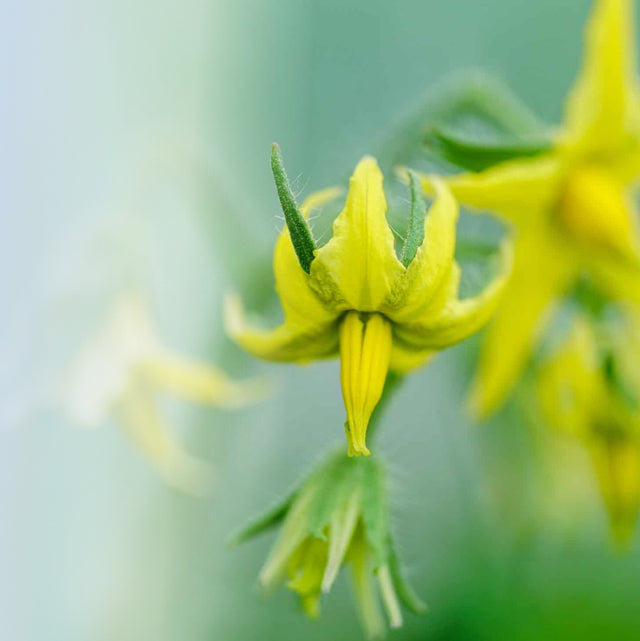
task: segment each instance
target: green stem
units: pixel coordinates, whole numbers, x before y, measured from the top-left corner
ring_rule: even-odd
[[[382,395],[371,417],[367,430],[367,438],[370,443],[377,433],[380,420],[390,400],[401,384],[404,379],[403,375],[393,372],[389,372],[386,379]]]

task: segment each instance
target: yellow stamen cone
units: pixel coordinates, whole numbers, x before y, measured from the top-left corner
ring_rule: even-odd
[[[367,427],[371,416],[381,397],[389,366],[392,342],[392,332],[391,325],[380,313],[364,314],[354,311],[347,313],[340,326],[341,385],[347,416],[346,429],[350,456],[369,455],[365,440]]]
[[[592,166],[584,166],[572,172],[565,186],[560,204],[561,218],[564,225],[572,236],[595,248],[604,248],[628,256],[633,256],[636,249],[634,245],[635,231],[631,204],[625,194],[623,185],[618,182],[615,177],[607,172]]]

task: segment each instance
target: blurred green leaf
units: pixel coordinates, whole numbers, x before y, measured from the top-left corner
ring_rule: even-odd
[[[511,158],[536,155],[549,149],[553,140],[551,129],[536,116],[503,82],[483,71],[472,71],[449,78],[427,94],[407,117],[401,120],[392,131],[381,151],[384,168],[390,168],[397,165],[416,165],[426,152],[434,159],[464,169],[479,170]]]

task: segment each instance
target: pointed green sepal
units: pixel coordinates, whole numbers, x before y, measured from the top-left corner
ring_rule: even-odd
[[[295,490],[283,499],[252,520],[228,538],[227,543],[228,547],[234,547],[255,537],[277,526],[285,517],[291,505],[298,494],[298,490]]]
[[[426,213],[426,204],[423,196],[419,178],[412,170],[408,170],[411,196],[411,207],[409,223],[406,239],[402,250],[401,263],[407,268],[415,256],[424,239],[424,228]]]
[[[275,142],[272,146],[271,165],[279,199],[295,252],[301,267],[306,273],[310,272],[311,264],[315,256],[316,246],[306,219],[302,214],[297,204],[285,171],[282,156],[279,147]]]
[[[326,528],[329,524],[336,508],[346,492],[354,485],[350,481],[359,468],[356,461],[347,457],[344,452],[340,450],[334,458],[328,460],[326,464],[319,470],[318,482],[321,486],[320,491],[316,492],[310,508],[308,524],[309,533],[316,538],[326,540]]]
[[[385,471],[381,465],[373,459],[368,458],[364,466],[362,517],[365,527],[365,534],[367,541],[373,552],[375,567],[378,568],[388,562],[388,515]]]
[[[407,609],[418,615],[425,614],[428,610],[428,606],[420,599],[411,586],[404,575],[393,539],[389,536],[388,541],[388,563],[391,576],[396,592],[401,601]]]

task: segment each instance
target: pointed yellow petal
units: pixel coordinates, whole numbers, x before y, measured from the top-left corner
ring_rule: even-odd
[[[389,370],[399,374],[405,374],[413,370],[421,367],[427,364],[438,352],[430,349],[420,350],[410,345],[401,344],[399,340],[394,340],[392,344],[392,348],[389,367]]]
[[[458,216],[458,206],[446,184],[437,178],[433,178],[436,195],[435,200],[429,211],[425,222],[424,239],[415,256],[403,275],[397,281],[390,296],[384,302],[380,310],[394,322],[401,323],[420,314],[430,306],[440,286],[450,272],[455,249],[456,223]]]
[[[372,413],[381,397],[389,366],[392,340],[392,330],[389,321],[379,314],[362,314],[353,311],[347,313],[340,326],[341,387],[347,415],[346,430],[349,443],[349,455],[370,454],[365,441],[367,427]]]
[[[336,313],[328,308],[312,288],[310,276],[304,272],[299,263],[288,232],[285,225],[278,239],[274,253],[273,265],[277,291],[284,312],[285,322],[301,329],[307,325],[321,324],[331,321],[335,318]],[[309,198],[317,203],[324,198],[317,194]],[[303,207],[303,214],[307,213],[310,208],[307,201]],[[314,259],[312,265],[318,260]]]
[[[343,309],[354,309],[360,311],[376,311],[387,296],[398,276],[404,272],[404,268],[396,256],[394,246],[394,237],[386,219],[386,201],[383,189],[383,178],[374,158],[366,157],[360,161],[351,179],[345,208],[334,221],[332,238],[326,245],[319,249],[311,266],[311,278],[317,291],[321,292],[325,299],[335,298],[338,294],[344,300]]]
[[[618,151],[628,142],[629,136],[637,137],[639,120],[638,89],[636,82],[633,1],[629,0],[597,0],[586,30],[586,46],[582,71],[568,99],[566,113],[569,139],[580,146],[582,153]]]
[[[528,232],[516,240],[514,268],[495,319],[489,326],[483,343],[479,368],[472,393],[471,400],[473,411],[482,418],[497,409],[519,377],[557,299],[565,292],[574,276],[574,263],[568,249],[555,243],[552,235],[540,236]]]
[[[286,322],[272,330],[263,330],[252,328],[247,324],[241,302],[236,296],[230,296],[225,299],[225,328],[230,337],[252,355],[266,360],[282,362],[303,362],[335,356],[338,352],[338,335],[337,322],[333,320],[317,321],[311,317],[304,323],[297,324]]]
[[[211,469],[208,464],[188,455],[176,441],[158,413],[152,393],[144,384],[133,383],[126,391],[116,406],[116,411],[123,429],[152,464],[162,475],[168,483],[181,490],[186,492],[199,494],[207,490],[211,483]]]
[[[163,388],[181,398],[197,403],[229,408],[234,408],[256,402],[266,397],[269,390],[266,379],[257,379],[241,382],[233,381],[221,370],[204,363],[191,360],[169,351],[162,351],[144,360],[138,365],[137,370],[151,385]]]
[[[451,275],[450,293],[451,297],[435,317],[429,310],[423,319],[419,317],[413,322],[394,326],[394,337],[400,344],[413,347],[419,350],[433,350],[442,349],[460,342],[476,332],[487,323],[494,313],[499,303],[510,273],[512,260],[512,251],[509,243],[504,243],[502,250],[502,266],[498,274],[484,290],[474,298],[458,299],[459,268],[452,270]]]
[[[225,323],[228,334],[247,351],[257,357],[267,360],[287,362],[292,361],[301,362],[335,356],[338,350],[337,319],[339,312],[326,305],[310,286],[310,278],[299,265],[286,225],[278,238],[274,254],[274,271],[277,291],[282,305],[285,320],[282,325],[270,331],[253,328],[247,324],[240,299],[233,295],[225,300]],[[312,209],[320,207],[336,197],[341,191],[336,188],[330,188],[310,195],[300,209],[306,217]]]
[[[616,542],[622,546],[628,545],[635,530],[640,504],[640,448],[636,442],[629,438],[620,435],[596,440],[592,444],[591,453],[598,476],[602,494],[609,516],[612,534]]]
[[[476,209],[498,213],[506,219],[517,224],[525,223],[552,205],[557,196],[561,177],[561,168],[559,159],[552,154],[530,158],[506,161],[481,172],[447,177],[446,182],[460,204]],[[432,179],[427,175],[421,174],[421,184],[426,193],[433,193],[434,187]]]

